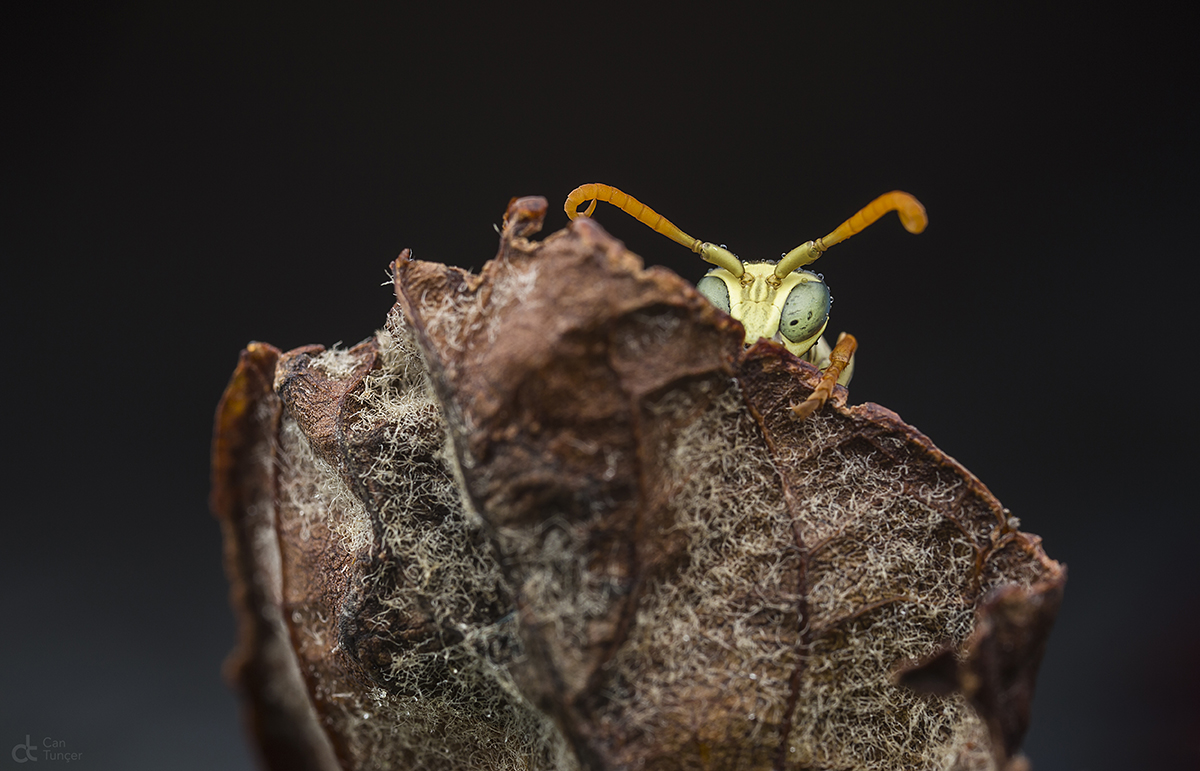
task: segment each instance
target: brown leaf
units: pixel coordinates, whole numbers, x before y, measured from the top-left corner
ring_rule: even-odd
[[[1060,592],[1064,573],[974,477],[893,413],[872,404],[846,408],[844,388],[822,412],[798,423],[790,411],[820,380],[817,371],[769,342],[743,351],[741,327],[668,270],[648,268],[587,218],[537,244],[524,239],[540,228],[544,199],[516,199],[509,206],[499,255],[479,275],[402,256],[393,264],[398,302],[377,336],[347,351],[308,347],[281,356],[260,346],[246,353],[219,411],[214,456],[214,507],[224,524],[244,640],[235,672],[253,722],[296,727],[256,732],[270,768],[992,769],[1009,761],[1027,724],[1032,682],[1057,603],[1030,610],[1027,599]],[[969,662],[976,686],[930,698],[894,682],[893,672],[949,649]],[[302,767],[285,755],[288,746],[308,760]]]
[[[961,690],[987,723],[998,765],[1002,767],[1006,759],[1015,756],[1029,723],[1036,676],[1044,651],[1046,640],[1062,599],[1065,571],[1061,571],[1030,587],[1008,584],[997,587],[978,605],[975,631],[963,646],[963,659],[959,660],[953,647],[947,647],[927,661],[902,671],[898,682],[916,691],[941,695]],[[1020,537],[1032,540],[1031,536],[1021,533]]]
[[[232,603],[239,617],[240,637],[238,648],[227,663],[227,675],[240,686],[245,699],[248,726],[268,768],[305,771],[338,768],[319,723],[292,648],[287,620],[283,616],[280,593],[281,577],[275,541],[274,496],[276,441],[280,416],[280,401],[270,390],[279,351],[269,345],[252,343],[243,354],[218,408],[213,447],[213,481],[212,508],[221,521],[226,549],[226,569],[233,585]]]

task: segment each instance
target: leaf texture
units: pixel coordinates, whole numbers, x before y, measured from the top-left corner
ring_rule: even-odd
[[[260,344],[245,354],[219,410],[214,448],[214,509],[225,525],[228,567],[244,634],[231,668],[269,768],[754,769],[1009,769],[1028,722],[1034,677],[1066,576],[976,478],[891,412],[874,404],[847,407],[845,389],[812,418],[796,422],[788,408],[813,390],[820,373],[771,342],[743,349],[741,327],[668,270],[648,268],[589,219],[536,243],[525,238],[540,228],[544,199],[516,199],[510,206],[498,256],[477,275],[402,255],[393,265],[398,303],[377,336],[347,351],[310,346],[283,355]],[[285,747],[308,747],[308,766],[288,765]],[[263,698],[283,688],[288,699]]]

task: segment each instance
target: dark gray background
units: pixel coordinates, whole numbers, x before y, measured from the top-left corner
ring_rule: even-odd
[[[837,298],[830,330],[853,330],[862,346],[851,398],[893,408],[977,474],[1070,571],[1066,600],[1043,667],[1027,748],[1039,771],[1200,767],[1200,585],[1194,551],[1200,528],[1189,482],[1195,475],[1197,81],[1190,25],[1149,2],[1116,15],[963,3],[865,4],[758,14],[746,3],[665,13],[605,3],[411,13],[371,6],[173,2],[69,8],[58,4],[4,22],[3,280],[6,318],[4,513],[0,552],[4,629],[0,639],[0,765],[14,743],[51,737],[84,754],[78,769],[248,768],[253,764],[219,666],[234,640],[217,525],[206,510],[211,415],[241,347],[254,338],[280,346],[359,341],[380,325],[392,301],[384,269],[404,246],[421,258],[477,267],[496,250],[495,224],[511,195],[545,194],[552,202],[548,232],[565,224],[558,204],[576,184],[601,180],[627,189],[696,236],[728,245],[743,256],[770,257],[829,230],[880,192],[902,187],[925,202],[932,224],[913,238],[891,217],[833,251],[819,265]],[[666,264],[694,282],[706,265],[607,206],[600,221],[650,263]]]

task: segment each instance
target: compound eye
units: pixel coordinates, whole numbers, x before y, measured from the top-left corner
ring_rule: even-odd
[[[807,276],[811,276],[811,279],[797,285],[789,292],[782,309],[780,319],[780,333],[789,341],[796,343],[809,339],[818,333],[825,324],[829,314],[831,301],[829,289],[825,283],[814,274],[804,271],[800,272]]]
[[[712,304],[726,313],[730,313],[731,308],[729,290],[728,286],[721,278],[714,276],[704,276],[697,284],[698,291],[708,299]]]

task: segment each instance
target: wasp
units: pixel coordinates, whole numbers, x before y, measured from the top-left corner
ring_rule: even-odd
[[[823,337],[832,303],[831,294],[821,275],[801,268],[814,262],[829,248],[861,231],[889,212],[896,211],[906,231],[919,235],[929,223],[924,207],[913,195],[895,190],[878,197],[824,237],[809,241],[781,255],[780,260],[745,262],[723,246],[693,238],[639,200],[610,185],[590,182],[570,192],[563,207],[571,220],[579,216],[578,205],[591,201],[583,216],[591,217],[599,201],[610,202],[657,232],[689,248],[714,267],[697,283],[697,289],[714,305],[743,323],[747,347],[762,337],[783,344],[791,353],[823,369],[822,380],[806,400],[790,407],[797,420],[803,420],[825,404],[836,384],[849,385],[857,342],[852,334],[842,333],[832,349]]]

